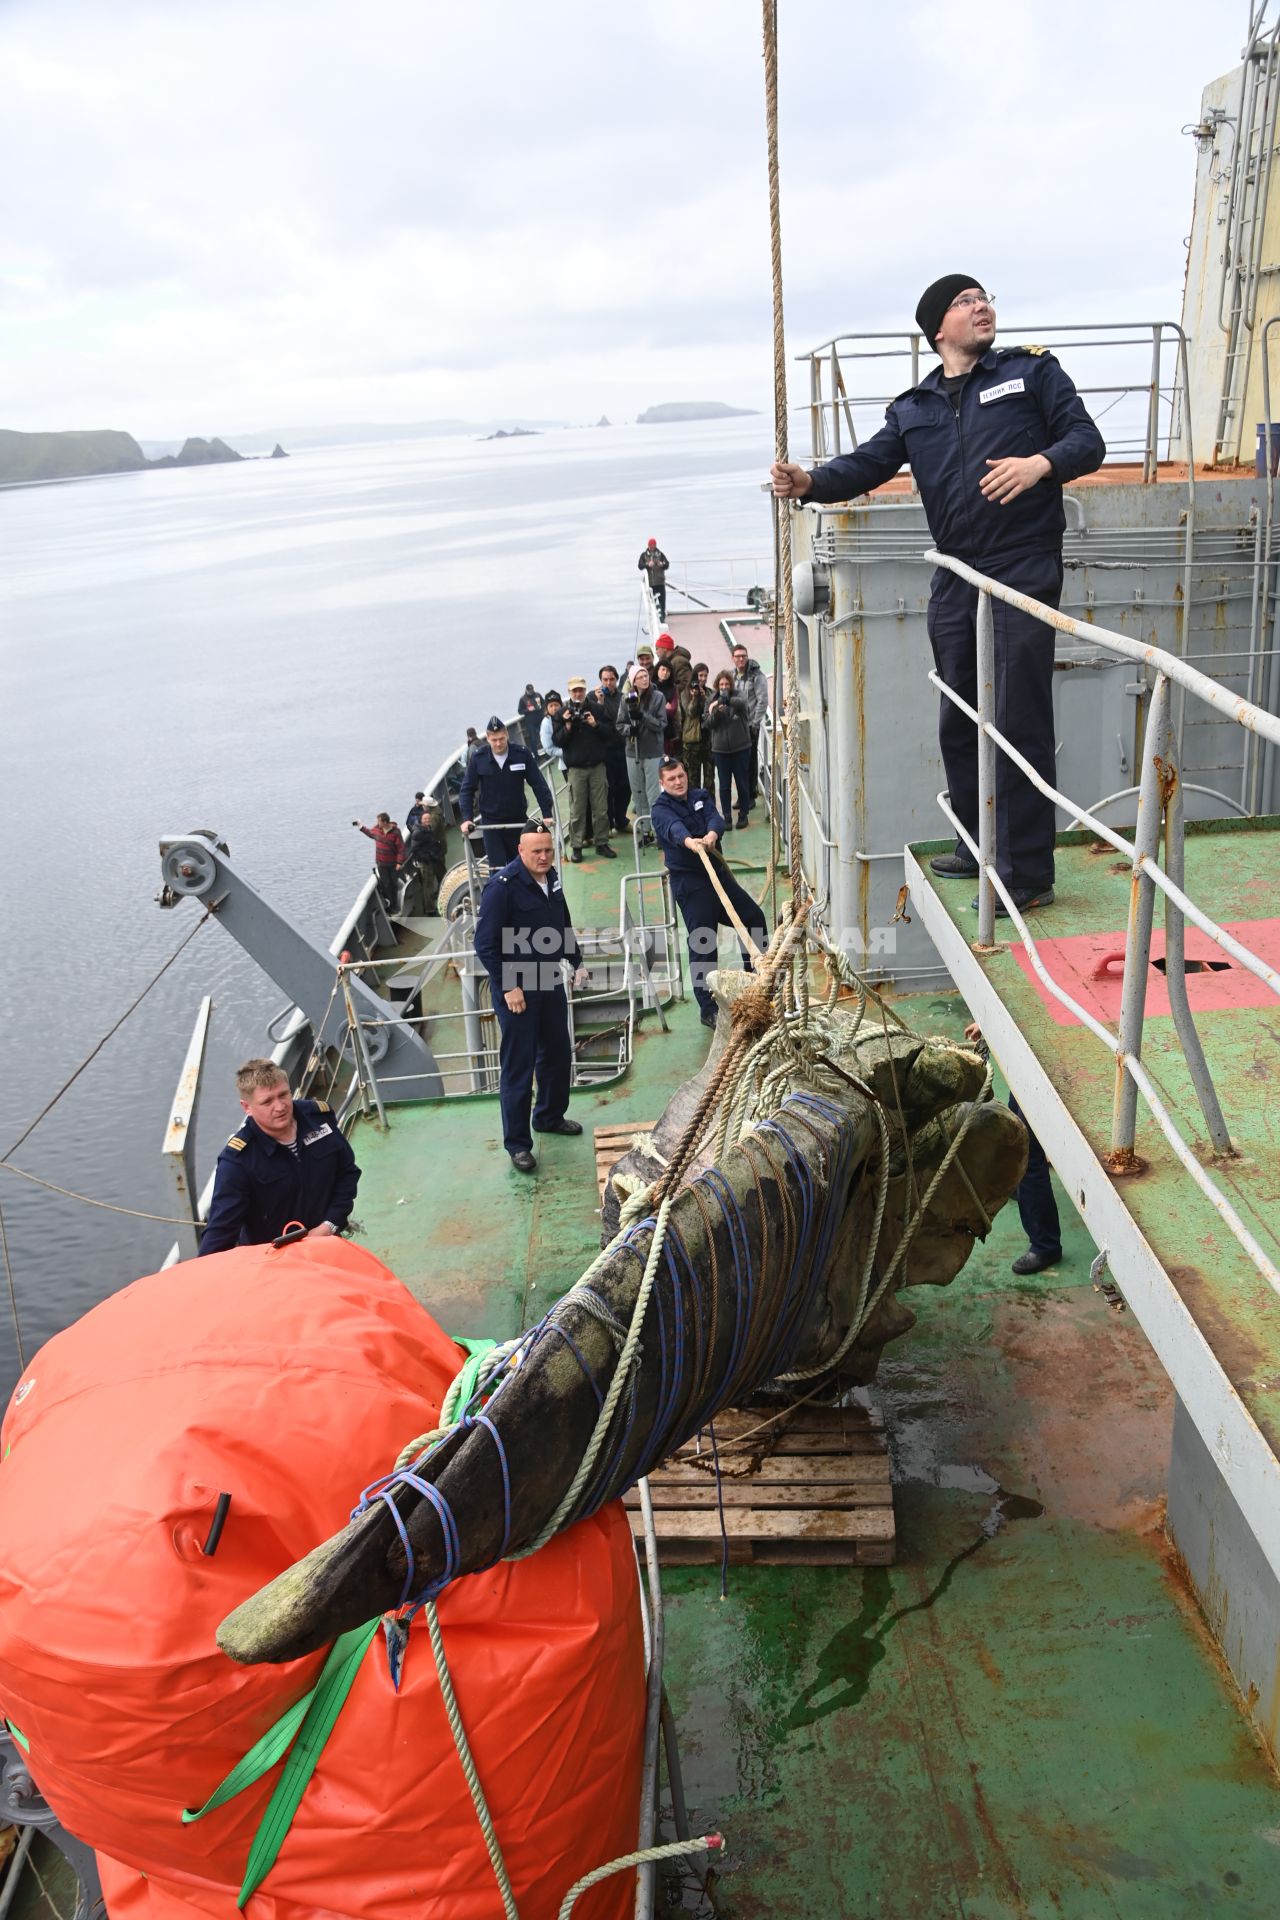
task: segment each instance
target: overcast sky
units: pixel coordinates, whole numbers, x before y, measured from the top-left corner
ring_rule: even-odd
[[[144,437],[443,416],[628,417],[655,401],[702,397],[765,407],[771,394],[768,244],[759,13],[757,0],[549,0],[350,0],[0,0],[0,164],[5,182],[0,248],[1,427],[122,427]],[[1069,7],[998,0],[967,8],[921,0],[781,0],[783,235],[789,348],[804,347],[843,329],[906,326],[922,286],[941,271],[974,272],[997,296],[1006,319],[1177,318],[1194,173],[1194,144],[1179,130],[1197,118],[1202,85],[1239,61],[1244,0],[1076,0]]]

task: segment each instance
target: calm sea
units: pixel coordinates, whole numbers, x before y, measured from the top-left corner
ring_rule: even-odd
[[[541,688],[632,654],[638,628],[638,551],[652,533],[694,593],[721,604],[732,573],[735,586],[772,577],[769,507],[759,488],[772,448],[763,417],[685,426],[575,430],[504,442],[432,441],[308,452],[283,461],[133,475],[0,493],[0,713],[3,717],[0,1002],[6,1039],[0,1086],[0,1155],[105,1033],[199,917],[193,902],[160,911],[157,840],[198,826],[217,828],[242,871],[299,926],[326,945],[369,870],[368,845],[349,824],[384,807],[397,818],[466,727],[513,706],[528,678]],[[284,997],[210,922],[21,1148],[16,1162],[56,1184],[144,1211],[172,1212],[159,1155],[173,1091],[201,995],[215,1000],[196,1147],[202,1179],[239,1112],[229,1078],[238,1059],[268,1046],[264,1029]],[[162,1262],[173,1230],[59,1198],[0,1170],[0,1188],[26,1354],[102,1297]],[[0,1271],[0,1406],[18,1375],[15,1338]]]

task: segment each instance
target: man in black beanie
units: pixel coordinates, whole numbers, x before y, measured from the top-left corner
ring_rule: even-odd
[[[950,273],[928,286],[916,309],[916,323],[942,363],[890,404],[883,428],[852,454],[830,460],[811,472],[794,463],[774,464],[773,491],[782,498],[825,504],[849,500],[884,483],[909,461],[936,548],[1055,608],[1062,591],[1063,485],[1101,466],[1106,446],[1070,380],[1054,357],[1039,345],[995,349],[995,305],[975,276]],[[996,657],[996,726],[1046,781],[1054,782],[1053,631],[1035,618],[993,598]],[[1052,903],[1054,806],[999,752],[996,803],[997,869],[1020,908]],[[970,706],[976,705],[976,589],[941,568],[933,579],[927,625],[938,673]],[[976,841],[978,829],[977,730],[951,701],[941,699],[940,743],[952,809]],[[975,878],[977,869],[968,848],[958,840],[954,853],[934,858],[931,869],[944,878]]]

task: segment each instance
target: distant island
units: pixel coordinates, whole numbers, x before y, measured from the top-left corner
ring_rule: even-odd
[[[754,415],[759,410],[734,407],[718,401],[666,403],[651,407],[637,416],[637,424],[658,424],[695,421]]]
[[[515,437],[537,437],[540,430],[516,426],[509,429],[499,427],[496,431],[480,436],[485,441],[503,440]]]
[[[188,438],[177,452],[149,458],[131,434],[114,430],[97,430],[30,433],[0,429],[0,485],[24,484],[160,468],[189,467],[239,461],[244,457],[219,438]],[[288,457],[278,443],[271,458]]]
[[[561,429],[568,424],[563,420],[516,416],[508,416],[479,420],[444,418],[405,423],[385,423],[355,422],[297,427],[278,426],[232,434],[232,439],[245,455],[268,452],[273,443],[285,442],[293,452],[347,445],[364,445],[442,437],[496,437],[500,429],[509,437],[516,431],[533,432]]]

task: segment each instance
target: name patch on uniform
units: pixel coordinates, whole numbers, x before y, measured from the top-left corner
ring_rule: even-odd
[[[705,805],[703,801],[699,800],[694,802],[693,805],[695,810],[703,810]]]
[[[1025,384],[1022,378],[1015,378],[978,392],[979,404],[984,404],[1012,394],[1025,392]]]
[[[310,1145],[331,1134],[333,1130],[330,1124],[326,1123],[304,1136],[301,1144],[305,1147]]]

